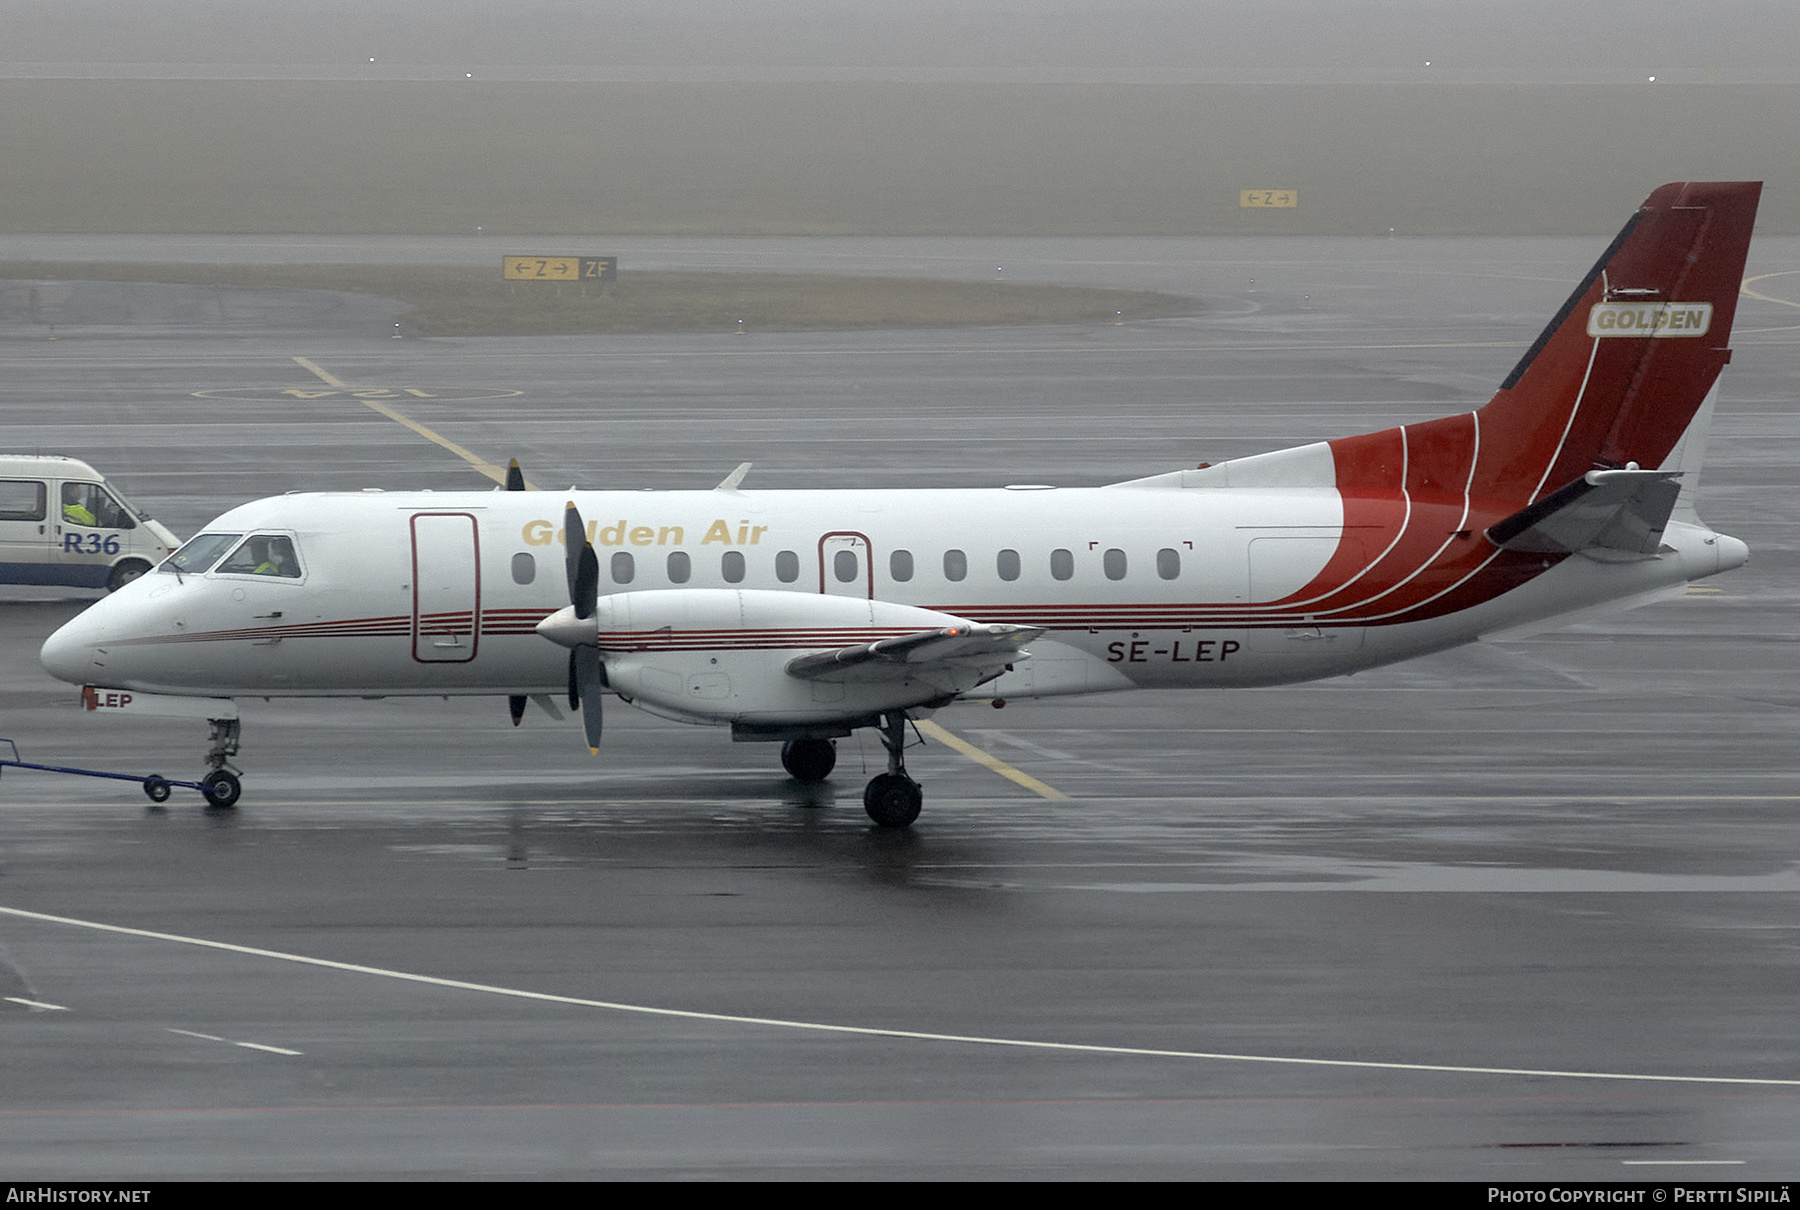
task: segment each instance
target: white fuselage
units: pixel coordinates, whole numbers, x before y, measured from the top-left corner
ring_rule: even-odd
[[[92,607],[45,644],[44,665],[69,681],[147,692],[194,695],[537,694],[566,686],[568,652],[535,631],[540,620],[569,603],[560,520],[565,499],[578,504],[599,559],[599,594],[705,590],[838,596],[927,609],[956,618],[1029,625],[1046,631],[1012,669],[961,697],[1029,697],[1143,687],[1244,686],[1302,681],[1387,663],[1610,601],[1645,598],[1744,561],[1743,544],[1693,525],[1670,524],[1663,555],[1620,563],[1569,556],[1526,583],[1468,607],[1415,621],[1378,607],[1411,579],[1375,567],[1396,536],[1373,530],[1346,538],[1345,508],[1335,488],[1183,487],[1179,478],[1093,489],[1022,488],[912,491],[464,492],[299,494],[260,500],[225,513],[202,532],[288,535],[301,561],[298,577],[158,571]],[[646,675],[723,686],[697,712],[659,711],[710,723],[757,716],[755,681],[781,675],[778,662],[731,687],[730,662],[751,657],[702,643],[669,642],[616,659],[612,687],[627,696]],[[1332,605],[1310,612],[1306,593],[1342,546],[1371,568],[1333,586]],[[1422,505],[1408,510],[1409,524],[1460,525],[1453,502],[1438,521]],[[822,643],[797,625],[780,660]],[[819,718],[835,708],[828,698],[817,700]]]

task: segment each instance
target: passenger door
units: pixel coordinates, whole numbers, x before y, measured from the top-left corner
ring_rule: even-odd
[[[850,530],[825,534],[819,542],[819,581],[821,594],[873,599],[874,587],[871,543],[865,535]]]
[[[476,518],[469,513],[420,513],[411,518],[413,577],[413,606],[412,623],[413,657],[420,662],[468,662],[476,659],[480,618],[479,551]]]

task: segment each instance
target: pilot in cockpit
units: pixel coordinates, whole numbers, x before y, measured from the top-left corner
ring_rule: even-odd
[[[256,535],[247,540],[237,551],[218,568],[219,572],[229,574],[246,574],[294,579],[301,576],[291,540],[281,535]]]

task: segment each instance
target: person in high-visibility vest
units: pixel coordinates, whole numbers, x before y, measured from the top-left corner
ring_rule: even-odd
[[[261,575],[272,575],[293,578],[295,574],[285,549],[286,543],[281,539],[267,539],[253,538],[251,543],[252,557],[258,561],[250,574]]]
[[[94,527],[97,523],[95,516],[80,500],[79,495],[71,499],[66,499],[62,507],[64,521],[89,527]]]

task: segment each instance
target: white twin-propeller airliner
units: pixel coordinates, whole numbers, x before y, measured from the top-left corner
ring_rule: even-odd
[[[1746,544],[1708,529],[1694,512],[1697,480],[1760,192],[1760,183],[1672,183],[1653,192],[1483,408],[1442,419],[1089,489],[1020,486],[981,490],[743,491],[742,468],[710,492],[572,492],[561,509],[514,474],[503,492],[294,494],[257,501],[226,512],[156,570],[90,607],[47,640],[41,661],[53,675],[83,686],[190,697],[508,695],[515,723],[531,698],[556,715],[552,692],[566,692],[597,752],[605,693],[667,719],[731,727],[734,739],[781,741],[783,766],[805,783],[830,775],[837,737],[875,727],[890,759],[863,794],[868,815],[885,828],[911,825],[923,799],[902,763],[906,723],[958,701],[1018,699],[1142,688],[1260,686],[1304,681],[1386,664],[1600,607],[1648,603],[1748,560]],[[204,786],[215,806],[236,803],[237,720],[222,702]]]

